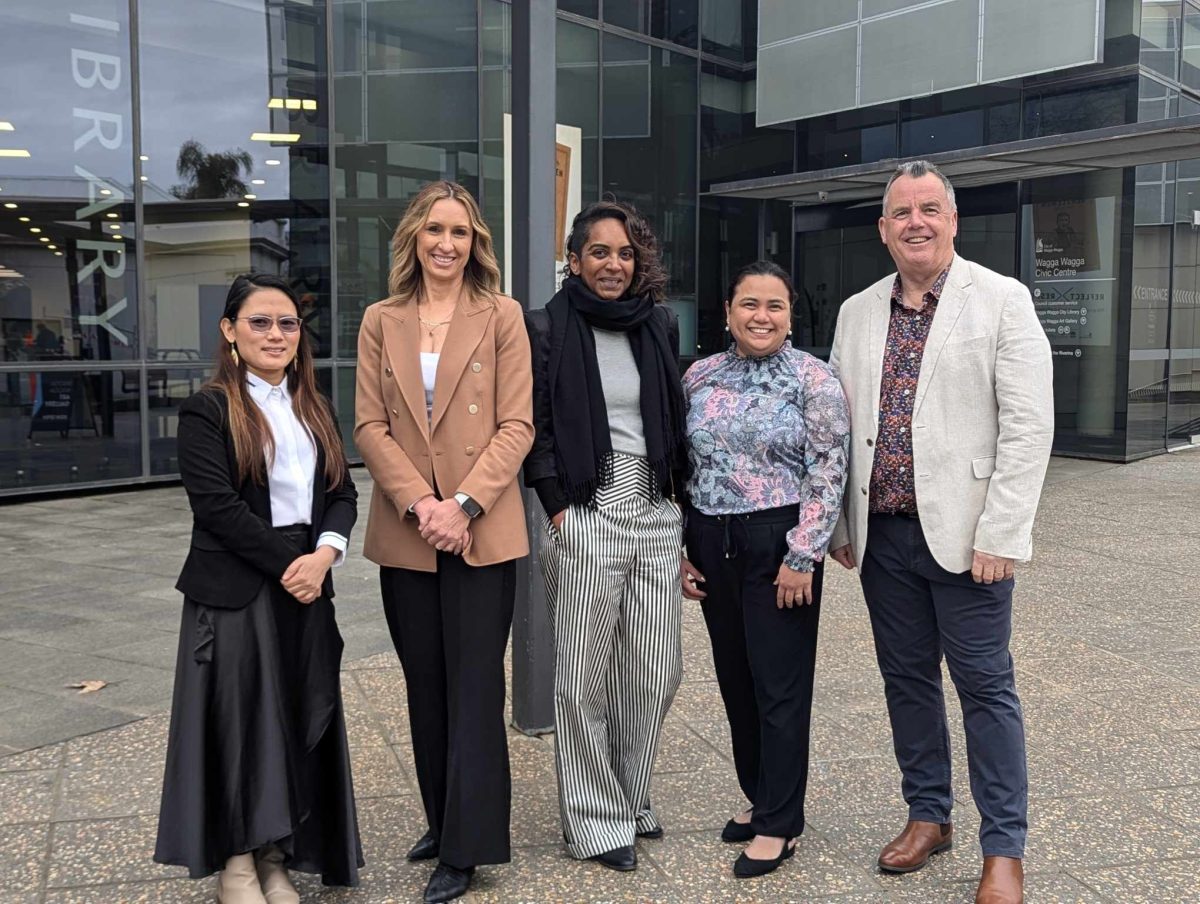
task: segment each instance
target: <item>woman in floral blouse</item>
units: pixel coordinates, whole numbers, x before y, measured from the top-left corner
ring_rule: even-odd
[[[681,565],[684,596],[700,601],[712,644],[717,678],[731,729],[738,782],[752,807],[727,822],[722,840],[751,843],[733,865],[741,879],[770,873],[792,854],[795,837],[803,832],[808,763],[808,741],[824,555],[841,507],[848,453],[849,418],[843,392],[833,369],[788,342],[794,293],[787,273],[771,262],[759,261],[742,269],[731,283],[726,300],[727,328],[734,340],[731,349],[696,362],[684,376],[690,466],[686,553]]]

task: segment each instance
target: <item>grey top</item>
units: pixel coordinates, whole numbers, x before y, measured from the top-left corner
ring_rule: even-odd
[[[640,405],[640,376],[634,360],[627,333],[593,328],[598,365],[604,392],[613,451],[643,457],[647,455]]]

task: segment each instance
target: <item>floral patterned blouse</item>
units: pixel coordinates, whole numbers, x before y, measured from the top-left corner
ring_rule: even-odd
[[[765,357],[742,357],[732,349],[695,362],[683,377],[684,390],[689,404],[687,420],[690,472],[688,487],[689,504],[708,515],[739,514],[796,504],[800,506],[799,524],[788,533],[789,551],[783,562],[796,571],[812,571],[816,562],[822,560],[840,512],[847,469],[850,422],[845,396],[837,377],[830,366],[785,342],[778,352]]]

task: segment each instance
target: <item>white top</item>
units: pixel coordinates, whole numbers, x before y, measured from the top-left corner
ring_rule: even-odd
[[[274,460],[268,462],[268,486],[271,503],[272,526],[279,527],[311,523],[313,486],[316,466],[316,448],[312,438],[293,410],[291,396],[284,380],[279,386],[273,386],[261,378],[248,372],[246,376],[250,396],[264,415],[275,442]],[[337,552],[334,566],[342,564],[349,541],[336,532],[326,531],[318,537],[317,546],[332,546]]]
[[[432,418],[433,395],[440,353],[434,353],[420,352],[420,358],[423,382],[425,392],[427,412],[427,417]]]
[[[630,343],[628,333],[593,328],[597,361],[607,413],[613,451],[645,458],[647,453],[640,403],[641,381]]]

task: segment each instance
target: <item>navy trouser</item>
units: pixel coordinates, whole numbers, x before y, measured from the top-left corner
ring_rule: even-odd
[[[902,789],[911,819],[947,823],[952,809],[951,756],[940,669],[943,653],[961,702],[972,793],[981,817],[980,840],[984,856],[1023,857],[1027,826],[1027,779],[1023,720],[1009,648],[1013,580],[976,585],[969,571],[958,574],[942,569],[929,551],[918,519],[902,515],[869,515],[868,539],[860,577],[872,622],[877,658],[884,681],[896,757],[903,775]]]

